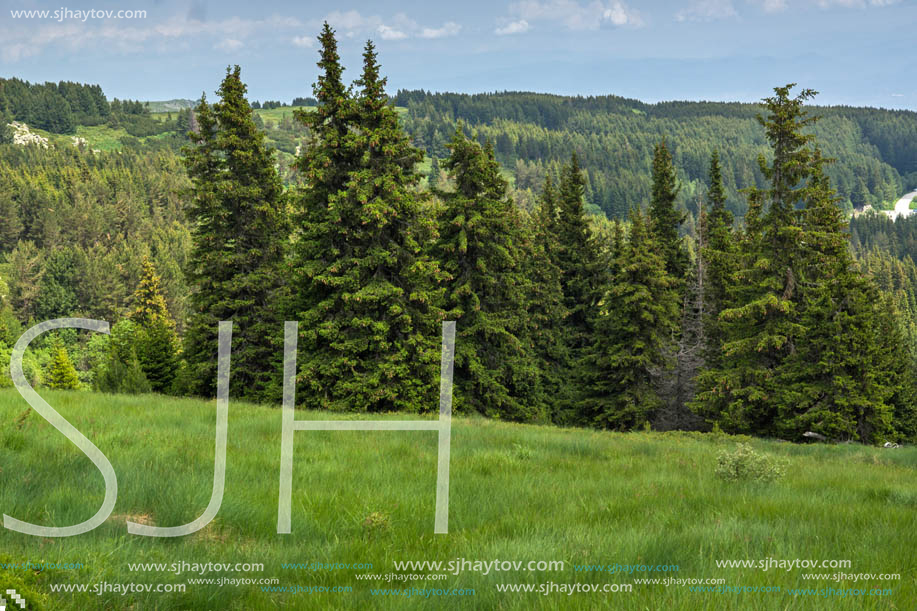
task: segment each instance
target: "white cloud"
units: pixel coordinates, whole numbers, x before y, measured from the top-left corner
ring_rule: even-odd
[[[237,39],[227,38],[217,43],[213,48],[227,52],[232,52],[237,50],[243,47],[244,43]]]
[[[763,0],[762,4],[762,8],[767,12],[771,13],[783,11],[787,8],[787,0]]]
[[[33,24],[18,23],[16,28],[0,29],[0,59],[10,63],[41,54],[51,47],[73,53],[84,49],[97,48],[124,53],[139,53],[157,49],[171,51],[187,47],[189,42],[200,41],[220,50],[231,51],[241,48],[247,41],[260,34],[273,34],[285,30],[302,29],[305,25],[296,18],[275,15],[262,19],[244,19],[236,17],[218,21],[207,21],[181,16],[173,17],[157,23],[135,22],[128,23],[122,20],[92,20],[76,23]]]
[[[853,8],[882,7],[897,4],[901,0],[792,0],[794,6],[798,5],[813,4],[823,9],[828,9],[836,7]],[[760,5],[764,11],[772,13],[784,11],[789,8],[791,0],[750,0],[753,2]]]
[[[339,30],[352,31],[375,31],[381,24],[381,18],[375,16],[365,17],[355,10],[350,10],[345,12],[335,11],[327,15],[325,19],[332,27]]]
[[[441,27],[429,27],[420,25],[413,19],[403,13],[399,13],[389,18],[384,19],[378,15],[363,15],[354,9],[345,12],[335,11],[324,18],[344,37],[351,38],[357,35],[371,36],[377,33],[383,40],[401,40],[412,38],[434,39],[457,35],[461,29],[461,25],[452,21],[445,22]]]
[[[822,8],[829,8],[833,6],[839,6],[853,8],[864,8],[868,6],[875,6],[877,7],[895,5],[899,0],[817,0],[817,4]]]
[[[0,60],[5,63],[15,63],[53,49],[59,52],[73,53],[92,48],[123,53],[173,52],[179,49],[191,51],[194,46],[201,45],[228,52],[277,40],[302,48],[312,48],[315,43],[310,31],[318,31],[321,22],[317,20],[303,21],[295,17],[277,15],[256,19],[233,17],[207,20],[199,11],[192,11],[187,15],[178,15],[158,21],[91,20],[83,22],[42,23],[38,20],[17,22],[15,27],[0,27]],[[458,35],[462,26],[450,20],[437,27],[420,25],[402,12],[385,19],[377,15],[365,16],[355,10],[331,12],[326,18],[342,38],[365,37],[379,37],[385,40],[402,40],[410,38],[434,39]]]
[[[524,19],[522,20],[510,22],[504,26],[498,27],[494,32],[498,35],[509,35],[523,33],[530,29],[529,23]]]
[[[617,27],[626,26],[638,27],[644,24],[641,14],[621,0],[604,1],[594,0],[582,4],[577,0],[522,0],[511,5],[509,10],[518,22],[526,22],[543,21],[563,24],[569,30],[594,30],[607,23]]]
[[[733,4],[732,0],[698,0],[689,7],[678,12],[675,17],[677,21],[681,22],[688,21],[711,21],[736,17],[737,12]]]
[[[0,51],[0,57],[5,62],[14,63],[31,56],[37,53],[37,49],[35,46],[23,43],[12,43],[14,44],[5,45]]]
[[[409,36],[404,32],[383,24],[383,25],[378,26],[377,30],[382,38],[385,40],[399,40],[407,38]]]
[[[421,38],[433,39],[454,36],[460,32],[461,26],[454,22],[450,21],[443,24],[443,26],[439,28],[423,28],[420,33]]]

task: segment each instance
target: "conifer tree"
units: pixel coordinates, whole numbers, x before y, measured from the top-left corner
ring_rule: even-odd
[[[583,395],[578,404],[580,418],[584,423],[603,428],[626,430],[643,425],[663,403],[657,391],[658,378],[668,366],[672,337],[676,329],[679,306],[675,280],[666,270],[661,247],[641,212],[635,209],[630,214],[631,229],[628,243],[620,249],[615,266],[617,274],[600,303],[593,342],[582,359]]]
[[[537,362],[529,346],[530,320],[526,311],[530,291],[523,263],[524,236],[519,216],[507,193],[507,184],[501,175],[491,147],[483,148],[475,141],[467,138],[458,128],[449,147],[451,155],[442,163],[455,182],[455,192],[441,194],[445,202],[439,245],[441,265],[451,278],[446,285],[445,305],[447,318],[457,320],[455,373],[457,409],[477,412],[499,418],[517,420],[545,419],[537,410],[541,407],[538,395],[539,373]]]
[[[776,95],[765,100],[770,115],[760,119],[774,151],[773,163],[759,162],[770,184],[767,190],[750,189],[742,262],[729,293],[729,303],[719,316],[723,340],[723,356],[715,366],[700,376],[702,390],[694,406],[725,430],[800,440],[807,429],[835,439],[857,439],[870,444],[893,435],[894,408],[891,397],[900,389],[891,362],[897,348],[882,337],[886,315],[875,306],[882,302],[874,284],[858,275],[849,252],[845,220],[823,168],[826,162],[806,129],[815,120],[807,115],[802,104],[815,93],[807,89],[791,100],[790,85],[775,89]]]
[[[679,229],[685,218],[685,214],[676,209],[675,203],[679,189],[672,157],[664,139],[654,149],[652,173],[652,197],[650,207],[650,219],[651,229],[655,235],[664,256],[667,272],[678,281],[684,279],[689,265],[689,259],[679,234]]]
[[[799,321],[799,295],[795,268],[800,258],[801,231],[795,211],[807,192],[798,186],[806,183],[812,168],[811,136],[803,132],[814,120],[806,115],[802,104],[815,93],[806,89],[793,99],[788,96],[793,85],[775,88],[776,95],[765,100],[768,116],[759,118],[774,152],[773,162],[769,165],[762,155],[758,164],[770,184],[767,190],[752,188],[747,191],[749,202],[743,246],[743,259],[736,274],[729,306],[719,314],[723,343],[722,359],[698,377],[699,392],[693,406],[698,412],[727,431],[777,436],[779,424],[777,396],[783,391],[781,373],[788,355],[792,353],[805,330]]]
[[[595,309],[604,288],[606,264],[600,257],[600,250],[590,228],[584,205],[585,181],[577,156],[573,153],[570,163],[562,168],[557,197],[558,212],[556,225],[557,245],[553,258],[560,271],[565,306],[569,313],[566,324],[567,330],[567,344],[574,359],[578,358],[577,352],[591,343],[592,323]]]
[[[171,315],[169,314],[161,286],[161,278],[156,273],[156,268],[148,256],[144,256],[141,262],[141,276],[140,283],[133,295],[133,304],[134,308],[129,317],[133,322],[142,327],[148,325],[157,318],[164,318],[171,321]]]
[[[12,116],[4,108],[0,108],[0,144],[9,144],[13,142],[13,134],[9,124],[12,120]]]
[[[527,313],[531,327],[533,358],[539,358],[540,364],[542,394],[552,421],[562,423],[572,421],[572,415],[563,411],[565,402],[562,398],[569,393],[571,386],[566,376],[571,366],[569,352],[564,334],[568,312],[565,306],[561,271],[554,258],[559,248],[559,242],[557,234],[558,216],[557,194],[549,174],[545,181],[536,209],[529,217],[528,241],[529,247],[525,256],[526,268],[525,276],[530,279]]]
[[[345,144],[345,140],[353,129],[357,114],[351,92],[342,82],[343,70],[338,52],[334,31],[326,21],[317,41],[321,44],[318,81],[312,86],[318,103],[314,109],[294,108],[294,118],[308,130],[310,141],[296,161],[296,166],[303,175],[304,183],[301,195],[302,201],[299,223],[303,225],[321,222],[331,199],[346,188],[350,173],[355,167],[357,151]],[[301,239],[307,243],[312,237],[307,232]]]
[[[714,151],[711,156],[709,171],[709,185],[707,193],[708,212],[705,216],[701,232],[702,249],[700,254],[704,262],[704,332],[707,348],[704,355],[705,361],[712,365],[721,357],[723,339],[718,320],[720,312],[728,305],[729,290],[733,283],[732,275],[737,264],[736,240],[733,231],[733,215],[725,206],[726,197],[723,185],[718,151]]]
[[[79,388],[80,384],[77,373],[67,351],[63,346],[59,346],[55,351],[54,356],[50,364],[47,382],[47,386],[52,389],[74,390]]]
[[[894,368],[888,346],[881,337],[882,320],[887,314],[876,307],[881,301],[876,287],[856,270],[849,250],[844,215],[838,205],[839,199],[829,183],[822,166],[828,161],[815,149],[808,183],[805,208],[801,213],[802,242],[800,263],[797,267],[799,290],[802,296],[799,319],[806,332],[787,359],[782,376],[787,382],[775,401],[778,406],[779,432],[783,438],[799,438],[804,431],[814,431],[833,439],[856,439],[869,443],[886,439],[893,435],[894,407],[888,403],[895,391]]]
[[[196,290],[190,297],[191,315],[187,326],[184,355],[190,371],[188,376],[193,394],[211,395],[215,392],[217,359],[217,328],[219,320],[233,321],[231,395],[260,401],[268,396],[274,375],[272,363],[279,362],[282,348],[282,319],[275,305],[283,285],[280,270],[288,230],[283,189],[274,164],[273,153],[254,123],[251,108],[245,98],[246,88],[240,77],[240,68],[228,71],[219,89],[220,101],[210,106],[203,98],[196,110],[195,119],[198,127],[193,145],[185,149],[185,163],[193,185],[188,213],[192,227],[193,247],[186,276]]]
[[[429,190],[433,191],[439,187],[440,167],[438,158],[434,156],[431,160],[431,168],[428,177],[428,186]]]
[[[673,365],[661,376],[658,387],[666,397],[664,406],[657,410],[652,423],[658,428],[665,429],[690,426],[695,418],[684,405],[693,395],[693,380],[702,363],[703,324],[703,257],[697,256],[698,270],[690,269],[689,253],[678,233],[687,215],[675,209],[679,188],[671,154],[664,139],[655,146],[652,170],[652,196],[649,208],[648,229],[665,263],[665,270],[673,281],[674,298],[679,304],[681,324],[676,326],[675,341],[666,344],[666,360]]]
[[[163,393],[171,391],[177,368],[177,337],[175,333],[175,324],[168,310],[160,285],[160,278],[156,273],[155,267],[148,257],[143,257],[141,282],[133,296],[134,309],[129,318],[137,325],[136,346],[136,354],[145,376],[149,381],[153,391]]]
[[[94,389],[101,392],[135,394],[152,392],[152,387],[144,372],[137,354],[137,350],[142,331],[131,319],[127,318],[120,321],[113,326],[109,338],[108,355],[101,367],[100,371],[94,380]]]
[[[299,292],[292,308],[300,322],[300,379],[304,385],[303,403],[310,408],[325,408],[338,411],[424,411],[434,409],[439,348],[438,322],[442,320],[438,265],[425,251],[435,235],[433,220],[425,217],[419,198],[415,168],[423,153],[411,145],[386,95],[372,42],[366,44],[362,77],[356,82],[359,92],[355,99],[343,87],[333,31],[326,25],[321,36],[321,73],[314,89],[319,108],[298,115],[309,128],[312,140],[297,162],[307,181],[297,200],[299,231],[294,259],[296,282]]]

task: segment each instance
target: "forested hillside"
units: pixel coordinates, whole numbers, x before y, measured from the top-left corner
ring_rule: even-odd
[[[625,218],[629,207],[646,202],[651,188],[649,170],[654,144],[664,137],[673,155],[683,187],[678,203],[696,215],[697,203],[711,152],[717,148],[721,159],[729,210],[742,217],[747,205],[737,191],[748,186],[762,187],[765,181],[757,165],[758,155],[769,155],[764,136],[754,118],[763,111],[760,105],[732,103],[688,102],[646,103],[614,96],[574,97],[512,92],[470,95],[401,90],[394,97],[396,105],[406,107],[405,127],[430,156],[444,157],[454,122],[461,119],[482,138],[493,141],[498,160],[515,174],[516,189],[536,191],[546,172],[556,176],[560,165],[576,151],[587,177],[586,200],[612,218]],[[878,208],[892,203],[906,185],[917,186],[917,112],[839,107],[813,107],[812,114],[822,117],[814,129],[825,154],[839,161],[827,170],[846,210],[870,204]]]
[[[228,69],[215,100],[155,114],[143,102],[107,101],[97,87],[0,81],[0,107],[9,121],[30,121],[45,135],[24,143],[0,142],[0,355],[5,359],[24,326],[54,317],[83,316],[111,321],[111,337],[69,332],[41,337],[29,354],[26,371],[31,383],[59,388],[211,396],[215,388],[217,322],[234,321],[232,396],[255,401],[279,401],[283,320],[299,320],[298,405],[341,412],[435,411],[440,321],[457,321],[455,409],[501,419],[626,430],[643,427],[723,430],[800,441],[808,430],[830,438],[876,443],[917,438],[917,268],[913,263],[915,221],[893,222],[874,214],[845,221],[850,206],[891,202],[917,175],[917,113],[812,106],[815,92],[779,86],[761,105],[694,103],[647,104],[615,97],[579,98],[513,93],[467,96],[401,91],[391,102],[372,43],[366,46],[360,79],[344,84],[335,35],[326,24],[321,36],[320,77],[312,94],[291,108],[276,101],[250,104],[239,67]]]

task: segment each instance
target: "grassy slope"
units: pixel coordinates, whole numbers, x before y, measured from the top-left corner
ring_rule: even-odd
[[[913,549],[917,546],[917,449],[887,450],[854,446],[799,446],[754,440],[754,446],[791,459],[786,479],[770,485],[724,484],[713,476],[716,453],[736,442],[735,438],[647,433],[618,434],[457,418],[453,426],[450,535],[433,536],[436,440],[433,432],[296,432],[292,535],[276,535],[280,433],[280,409],[230,403],[226,494],[217,519],[201,533],[176,539],[156,539],[127,535],[124,523],[126,516],[164,526],[183,524],[196,518],[209,501],[213,470],[214,404],[155,396],[134,397],[45,391],[41,394],[105,453],[118,474],[119,496],[114,515],[94,532],[71,538],[48,540],[0,530],[0,561],[83,562],[84,570],[0,573],[30,582],[34,590],[45,593],[48,609],[239,609],[418,608],[431,605],[468,609],[594,608],[603,603],[619,609],[912,609],[917,603]],[[4,514],[46,525],[71,525],[93,516],[103,496],[102,477],[89,461],[10,389],[0,391],[0,502]],[[634,576],[574,572],[572,564],[679,564],[678,578],[724,577],[730,586],[812,587],[799,570],[716,569],[714,559],[852,559],[851,573],[902,573],[901,582],[872,582],[869,587],[894,587],[894,596],[836,599],[780,594],[699,594],[683,586],[635,585],[631,594],[504,594],[495,592],[496,583],[630,583]],[[282,562],[373,563],[373,573],[394,573],[393,560],[445,560],[456,559],[565,560],[564,572],[464,574],[443,581],[409,582],[410,586],[475,588],[477,596],[432,600],[371,596],[370,585],[348,570],[314,572],[280,568]],[[263,593],[258,586],[189,586],[185,594],[67,595],[48,593],[51,583],[182,583],[189,575],[128,572],[127,562],[264,562],[265,573],[221,573],[210,577],[279,577],[281,585],[352,585],[354,592],[341,594]],[[390,528],[376,532],[363,524],[373,511],[389,516]],[[298,418],[328,418],[326,414],[298,414]],[[855,585],[821,583],[837,588]]]

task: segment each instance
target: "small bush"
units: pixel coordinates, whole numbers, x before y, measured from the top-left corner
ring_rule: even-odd
[[[733,452],[723,450],[718,455],[715,473],[717,477],[725,481],[747,481],[770,482],[780,478],[785,474],[786,465],[785,461],[769,455],[757,452],[748,444],[740,443]]]
[[[80,388],[80,382],[75,368],[65,348],[61,346],[56,349],[53,359],[50,365],[49,372],[46,383],[48,387],[54,389],[75,390]]]
[[[528,460],[534,457],[534,451],[529,447],[519,443],[514,443],[513,448],[511,454],[512,457],[518,460]]]
[[[381,512],[372,512],[364,519],[363,524],[364,535],[367,539],[372,540],[383,533],[387,532],[390,528],[391,520],[389,515]]]

